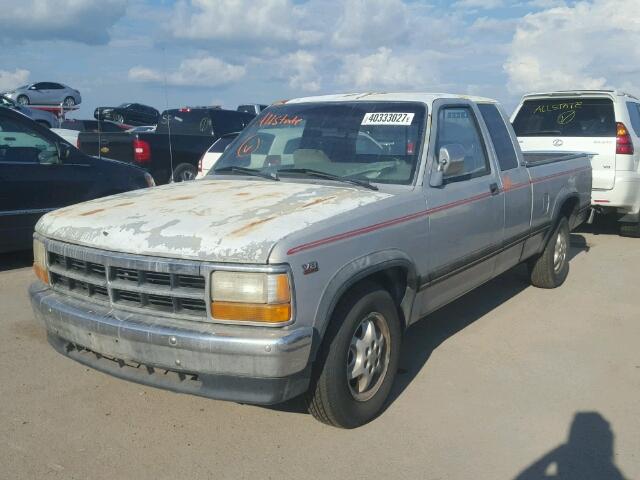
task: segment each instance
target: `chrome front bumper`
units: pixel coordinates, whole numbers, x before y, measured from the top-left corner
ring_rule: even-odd
[[[215,398],[250,403],[271,404],[280,402],[304,392],[308,388],[313,329],[308,327],[287,330],[244,326],[217,325],[200,322],[162,318],[146,314],[115,310],[56,292],[39,281],[30,286],[30,298],[36,317],[46,325],[51,345],[62,353],[87,365],[125,379],[172,390]]]

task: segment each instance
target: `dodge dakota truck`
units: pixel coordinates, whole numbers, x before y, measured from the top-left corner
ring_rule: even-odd
[[[274,404],[303,394],[311,414],[326,424],[353,429],[382,412],[397,371],[402,338],[408,326],[515,265],[527,262],[532,284],[546,289],[561,286],[569,271],[569,231],[584,220],[590,205],[591,181],[590,155],[570,152],[522,154],[506,115],[494,100],[443,94],[368,93],[295,99],[266,109],[232,142],[205,179],[115,195],[50,212],[38,222],[34,239],[34,270],[38,280],[29,288],[33,310],[46,327],[50,344],[61,353],[84,364],[125,379],[172,390],[245,403]]]

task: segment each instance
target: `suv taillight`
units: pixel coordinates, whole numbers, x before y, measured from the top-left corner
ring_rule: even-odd
[[[632,155],[634,152],[634,148],[632,140],[628,130],[623,123],[619,122],[616,125],[616,154],[625,154]]]
[[[80,139],[79,135],[76,139],[76,147],[79,151],[80,150],[81,142],[80,143]]]
[[[205,152],[200,158],[198,164],[198,172],[200,172],[200,174],[203,170],[203,162],[204,156],[205,156],[207,152]]]
[[[136,138],[133,141],[134,161],[138,163],[148,163],[151,159],[151,149],[149,143],[145,141]]]

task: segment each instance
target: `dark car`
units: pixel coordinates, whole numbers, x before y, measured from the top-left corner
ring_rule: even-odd
[[[107,120],[99,122],[98,120],[85,120],[67,119],[62,122],[60,128],[65,129],[74,130],[80,132],[96,132],[100,131],[105,132],[123,132],[127,130],[127,126]]]
[[[163,111],[155,132],[127,133],[80,133],[78,137],[78,148],[91,155],[100,155],[130,163],[135,163],[148,171],[159,185],[174,181],[194,180],[198,172],[198,164],[200,159],[214,141],[226,134],[243,130],[256,116],[251,114],[212,107],[186,107]]]
[[[116,107],[98,107],[94,112],[94,117],[97,120],[111,120],[117,123],[135,126],[152,125],[156,125],[160,116],[159,111],[152,107],[137,103],[124,103]]]
[[[146,187],[154,185],[153,178],[140,168],[120,162],[92,157],[81,152],[44,127],[24,116],[7,108],[0,107],[0,252],[4,252],[30,248],[34,225],[43,214],[61,207],[100,197]]]

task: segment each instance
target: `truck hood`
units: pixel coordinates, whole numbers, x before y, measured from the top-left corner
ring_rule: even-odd
[[[273,246],[284,237],[329,218],[388,197],[389,194],[355,188],[302,183],[261,181],[205,179],[130,192],[82,203],[54,211],[41,218],[35,230],[43,236],[65,242],[113,251],[153,256],[227,262],[266,263]]]

